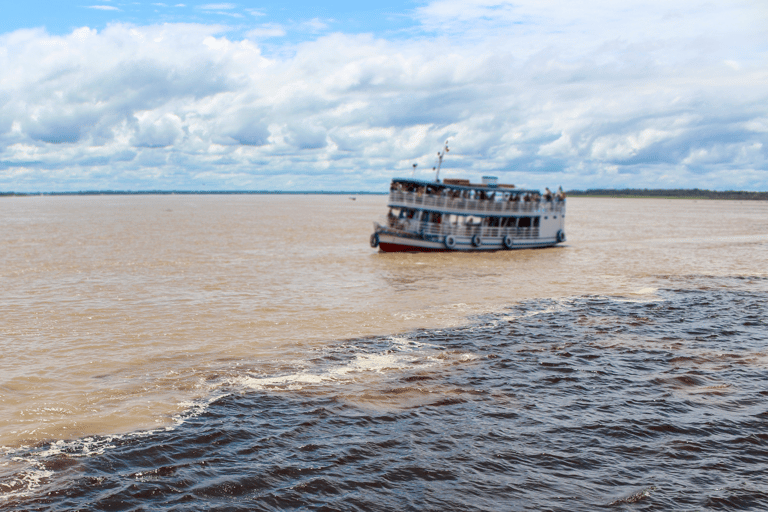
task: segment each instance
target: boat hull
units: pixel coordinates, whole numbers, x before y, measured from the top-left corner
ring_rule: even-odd
[[[378,232],[378,249],[383,252],[456,252],[509,250],[551,247],[559,243],[556,238],[546,239],[514,239],[511,247],[505,247],[501,237],[486,237],[479,246],[473,245],[471,237],[454,237],[454,245],[450,248],[446,247],[445,240],[428,240],[383,232]]]

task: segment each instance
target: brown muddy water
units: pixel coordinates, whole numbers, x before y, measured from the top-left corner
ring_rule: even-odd
[[[566,218],[567,243],[555,248],[487,253],[382,254],[367,246],[373,223],[386,213],[386,196],[288,195],[100,196],[3,198],[0,207],[0,508],[27,510],[195,510],[203,500],[207,508],[233,510],[311,509],[360,510],[525,510],[768,508],[768,487],[758,475],[768,469],[767,343],[768,253],[768,202],[570,198]]]

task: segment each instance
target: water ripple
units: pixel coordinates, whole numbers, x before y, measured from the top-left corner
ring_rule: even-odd
[[[196,510],[202,508],[222,510],[586,510],[765,510],[768,506],[768,410],[765,400],[767,297],[764,292],[668,289],[644,300],[597,296],[529,300],[460,328],[416,331],[405,336],[366,337],[315,349],[304,360],[253,368],[228,376],[221,396],[174,427],[145,433],[43,445],[11,454],[0,475],[1,506],[10,510]]]

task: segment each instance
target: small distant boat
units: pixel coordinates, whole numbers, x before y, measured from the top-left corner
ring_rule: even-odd
[[[543,195],[537,190],[522,190],[508,184],[498,184],[495,176],[483,176],[481,183],[472,183],[466,179],[451,179],[439,180],[439,172],[443,157],[448,150],[447,142],[444,150],[440,153],[435,181],[400,178],[392,179],[388,204],[389,210],[385,223],[374,222],[374,232],[370,238],[370,246],[385,252],[482,251],[505,250],[553,246],[566,240],[564,223],[566,210],[565,194],[561,190],[555,195],[547,189]]]
[[[350,196],[349,199],[353,201],[357,200],[356,199],[356,197]]]

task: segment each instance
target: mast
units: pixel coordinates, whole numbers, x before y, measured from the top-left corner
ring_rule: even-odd
[[[436,172],[435,181],[439,183],[439,174],[441,166],[442,161],[444,156],[449,150],[448,145],[448,141],[446,141],[444,147],[443,151],[437,153],[438,157],[438,164],[436,168]]]

